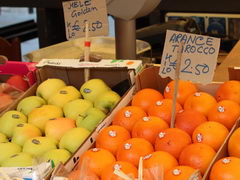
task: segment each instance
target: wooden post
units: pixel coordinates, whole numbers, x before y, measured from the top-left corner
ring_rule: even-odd
[[[180,43],[179,45],[177,57],[176,66],[175,74],[174,91],[173,100],[172,107],[171,118],[171,122],[170,127],[173,128],[174,128],[175,121],[176,107],[177,100],[178,88],[179,83],[180,69],[181,64],[182,56],[183,43]]]
[[[90,48],[91,42],[89,40],[89,24],[88,20],[85,24],[85,38],[84,53],[84,60],[85,62],[89,62],[90,60]],[[84,71],[84,77],[86,83],[89,80],[90,72],[88,68],[85,68]]]

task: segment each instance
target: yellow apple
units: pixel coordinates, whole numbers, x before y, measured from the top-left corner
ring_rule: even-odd
[[[63,110],[65,117],[70,118],[76,120],[78,116],[86,112],[89,108],[93,107],[93,103],[91,101],[83,99],[77,99],[72,101],[71,101],[65,104],[63,108]]]
[[[17,153],[21,152],[21,147],[18,145],[14,143],[10,142],[5,142],[7,143],[0,143],[0,165],[8,158]]]
[[[41,106],[46,104],[46,102],[43,98],[36,96],[31,96],[27,97],[23,99],[18,103],[17,107],[17,111],[19,111],[26,115],[28,115],[33,109],[41,107]]]
[[[50,120],[46,123],[45,132],[46,137],[50,137],[54,139],[57,142],[59,142],[61,138],[65,133],[71,129],[76,127],[75,122],[75,120],[68,118],[57,118],[53,120]]]
[[[64,149],[55,149],[51,150],[43,154],[41,159],[44,161],[52,160],[53,161],[55,166],[57,166],[60,162],[64,164],[71,156],[71,153]]]
[[[6,135],[2,133],[0,133],[0,143],[6,142],[10,142],[9,141]]]
[[[0,132],[4,134],[8,137],[12,137],[13,131],[17,124],[22,123],[28,122],[27,121],[27,117],[22,113],[21,112],[12,110],[13,111],[8,111],[2,115],[2,117],[0,119]]]
[[[81,93],[84,98],[85,99],[89,100],[93,102],[94,102],[94,101],[97,97],[98,96],[107,91],[111,90],[108,86],[103,80],[99,79],[92,79],[86,82],[81,86],[80,91]]]
[[[36,95],[45,99],[46,100],[48,100],[52,95],[54,93],[61,88],[67,85],[65,83],[63,80],[54,78],[50,78],[46,80],[41,83],[38,87],[36,91]]]
[[[100,122],[106,117],[106,114],[100,110],[96,108],[91,108],[83,114],[81,115],[83,116],[78,116],[77,120],[76,121],[77,127],[81,127],[85,128],[91,132],[95,129]]]
[[[94,102],[94,107],[98,108],[99,109],[106,113],[106,114],[111,111],[120,100],[121,98],[116,92],[112,91],[109,91],[105,92],[97,97]]]
[[[34,156],[39,158],[42,155],[50,150],[55,149],[57,149],[57,147],[55,143],[51,138],[45,137],[33,137],[35,138],[31,138],[26,141],[23,146],[22,152],[26,152],[32,154]]]
[[[18,124],[15,128],[13,132],[13,134],[11,142],[15,143],[21,146],[25,143],[25,141],[31,138],[41,136],[42,134],[39,128],[38,128],[32,124],[23,123],[19,123],[21,124]]]
[[[66,86],[60,89],[56,92],[53,94],[52,95],[48,100],[48,104],[57,105],[55,106],[63,107],[64,105],[65,104],[71,101],[76,99],[81,98],[81,94],[80,93],[75,87],[71,86]]]
[[[17,153],[13,155],[5,160],[4,161],[1,165],[3,167],[27,167],[35,165],[36,161],[36,160],[31,154],[23,152],[19,152],[21,153]]]
[[[58,118],[63,116],[63,113],[61,108],[57,106],[51,105],[43,105],[42,107],[34,109],[29,113],[28,118],[28,123],[32,124],[39,128],[42,132],[43,134],[45,130],[45,126],[48,121],[52,119]]]
[[[70,130],[63,135],[60,141],[59,146],[61,149],[65,149],[72,153],[74,153],[80,146],[85,140],[88,136],[89,136],[90,132],[84,128],[74,128]]]

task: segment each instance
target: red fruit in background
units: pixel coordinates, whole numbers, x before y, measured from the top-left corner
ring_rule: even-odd
[[[29,88],[29,84],[28,83],[24,78],[23,76],[19,75],[14,75],[12,76],[8,79],[6,83],[7,83],[12,86],[13,86],[18,89],[24,91],[25,91]]]
[[[10,95],[4,93],[0,93],[0,111],[1,109],[2,108],[12,103],[13,101],[13,100]]]

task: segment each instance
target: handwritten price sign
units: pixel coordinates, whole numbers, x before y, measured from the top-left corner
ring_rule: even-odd
[[[220,46],[220,39],[207,36],[198,35],[189,33],[185,33],[176,31],[167,30],[164,48],[162,57],[160,70],[160,74],[162,78],[169,77],[175,80],[175,73],[177,61],[177,56],[181,50],[181,57],[180,73],[179,78],[183,80],[190,80],[197,83],[206,84],[210,83],[212,80],[214,75],[214,71],[216,67],[217,59],[218,54]],[[182,43],[181,49],[179,48]]]
[[[94,37],[92,36],[107,35],[108,33],[108,22],[106,6],[106,0],[75,0],[73,1],[67,1],[63,2],[63,6],[65,22],[66,36],[68,40],[77,38],[82,37],[84,37],[86,29],[85,28],[85,24],[87,20],[89,22],[89,26],[88,30],[89,32],[89,36]]]

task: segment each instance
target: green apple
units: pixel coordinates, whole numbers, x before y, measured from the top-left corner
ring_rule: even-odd
[[[41,136],[42,134],[39,128],[38,128],[32,124],[23,123],[19,123],[21,124],[18,124],[15,128],[13,132],[13,134],[11,142],[15,143],[21,146],[25,143],[25,141],[31,138]]]
[[[110,112],[120,100],[121,98],[116,92],[112,91],[108,91],[98,96],[94,102],[94,107],[95,107],[101,110],[106,113]]]
[[[2,133],[0,133],[0,143],[6,142],[10,142],[9,141],[6,135]]]
[[[95,99],[101,94],[107,91],[111,90],[108,86],[103,80],[99,79],[92,79],[86,82],[81,86],[80,91],[81,93],[84,98],[85,99],[89,100],[93,102],[94,102]]]
[[[63,80],[54,78],[50,78],[46,80],[41,83],[38,87],[36,91],[36,95],[45,99],[46,100],[48,100],[52,95],[53,94],[58,90],[63,87],[66,86],[65,82]]]
[[[27,117],[22,113],[21,112],[12,110],[13,111],[8,111],[2,115],[1,119],[0,120],[0,132],[4,134],[8,137],[12,137],[13,131],[17,124],[22,123],[28,122],[27,121]]]
[[[21,152],[21,147],[18,145],[14,143],[10,142],[5,142],[7,143],[0,143],[0,165],[8,158],[17,153]]]
[[[99,123],[100,122],[106,117],[106,114],[104,113],[100,110],[96,108],[90,108],[87,112],[82,115],[78,116],[77,120],[76,121],[77,127],[82,127],[90,131],[90,132],[94,130],[95,128]]]
[[[35,138],[31,138],[26,141],[23,146],[23,150],[21,151],[29,153],[36,157],[39,157],[50,150],[55,149],[57,148],[56,144],[53,140],[53,139],[46,137],[33,137]]]
[[[59,146],[61,149],[65,149],[72,153],[74,153],[80,146],[85,140],[88,136],[89,136],[90,132],[84,128],[74,128],[65,133],[63,137],[62,137],[60,141]]]
[[[3,161],[4,162],[0,165],[3,167],[27,167],[35,165],[36,161],[34,157],[31,154],[23,152],[22,152],[15,154]]]
[[[57,105],[55,106],[63,107],[64,105],[65,104],[71,101],[76,99],[81,98],[81,94],[80,93],[75,87],[71,86],[66,86],[60,89],[55,93],[48,99],[48,104]]]
[[[71,101],[65,104],[63,108],[63,110],[65,117],[70,118],[76,120],[79,114],[81,115],[82,114],[88,110],[89,108],[93,107],[93,103],[91,101],[83,99],[77,99],[72,101]]]
[[[71,153],[68,151],[64,149],[54,149],[52,150],[51,150],[43,154],[41,159],[44,161],[52,160],[53,161],[55,166],[57,166],[61,161],[63,164],[71,157]]]
[[[27,97],[23,99],[18,103],[17,107],[17,111],[19,111],[26,115],[28,115],[33,109],[41,107],[41,106],[46,104],[46,102],[43,98],[36,96],[31,96]]]
[[[58,118],[63,116],[63,113],[61,108],[57,106],[51,105],[43,105],[42,107],[34,109],[29,113],[28,118],[28,123],[32,124],[39,128],[42,132],[43,134],[45,130],[45,126],[47,122],[51,119],[53,119]]]

